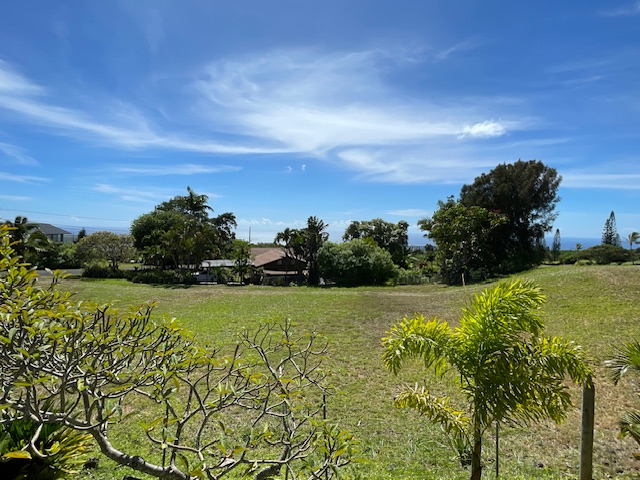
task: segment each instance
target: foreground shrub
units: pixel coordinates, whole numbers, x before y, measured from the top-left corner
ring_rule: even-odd
[[[452,328],[445,322],[436,319],[428,320],[420,315],[404,319],[393,326],[382,341],[385,348],[383,359],[388,369],[396,375],[410,358],[420,358],[427,368],[438,374],[454,370],[453,380],[457,383],[467,403],[459,409],[453,406],[448,395],[436,396],[423,386],[408,386],[394,399],[397,407],[414,409],[442,427],[459,456],[462,465],[471,464],[471,480],[481,479],[482,466],[481,457],[483,435],[493,424],[508,423],[522,425],[548,418],[558,422],[564,419],[567,411],[572,406],[568,388],[563,382],[567,376],[577,383],[590,381],[591,372],[584,362],[580,347],[557,337],[550,338],[543,335],[544,325],[538,312],[545,298],[537,286],[530,282],[515,281],[511,283],[502,282],[493,288],[477,294],[470,308],[464,308],[459,327]]]
[[[294,335],[289,321],[264,323],[256,332],[241,331],[238,342],[226,352],[200,344],[172,318],[154,319],[150,305],[122,314],[109,307],[97,307],[71,301],[71,294],[56,290],[57,274],[48,289],[38,287],[36,271],[23,264],[11,247],[6,228],[0,227],[0,426],[24,420],[34,421],[39,429],[52,423],[90,434],[104,455],[121,465],[165,480],[189,480],[194,477],[221,478],[231,474],[265,480],[282,474],[288,478],[333,478],[351,460],[353,441],[350,434],[328,423],[325,418],[327,386],[321,365],[327,341],[315,334]],[[134,404],[144,413],[145,424],[127,423],[127,429],[143,428],[140,435],[148,444],[129,453],[114,443],[109,425],[122,419],[122,408]]]

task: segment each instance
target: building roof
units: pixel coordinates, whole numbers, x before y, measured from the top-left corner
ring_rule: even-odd
[[[260,249],[261,251],[260,253],[256,252],[257,249],[253,249],[255,256],[253,264],[255,267],[259,267],[281,259],[285,257],[285,252],[280,248],[270,248],[268,249]]]
[[[43,234],[48,235],[71,235],[72,233],[68,231],[62,229],[50,224],[44,223],[38,223],[34,222],[33,225],[35,225]]]

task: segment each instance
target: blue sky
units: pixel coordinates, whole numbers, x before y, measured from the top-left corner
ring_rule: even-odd
[[[501,163],[538,158],[563,176],[556,225],[563,238],[600,237],[605,220],[613,209],[621,237],[640,229],[640,2],[632,0],[550,2],[382,0],[252,0],[224,1],[115,0],[95,2],[24,0],[0,5],[0,217],[12,219],[19,214],[71,230],[105,228],[127,233],[131,220],[190,187],[208,196],[215,213],[234,212],[238,221],[237,237],[267,242],[286,227],[301,227],[311,214],[330,224],[331,239],[337,241],[350,221],[381,217],[388,221],[408,220],[414,238],[419,238],[416,221],[433,212],[438,200],[459,193],[461,185]]]

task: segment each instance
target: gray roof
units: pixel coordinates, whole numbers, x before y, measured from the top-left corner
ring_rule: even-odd
[[[50,224],[44,223],[35,223],[34,221],[33,225],[35,225],[43,234],[48,235],[70,235],[71,232],[62,229]]]

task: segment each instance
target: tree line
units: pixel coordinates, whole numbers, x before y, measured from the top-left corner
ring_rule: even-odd
[[[613,211],[605,224],[600,247],[577,254],[560,254],[560,232],[557,228],[551,249],[545,245],[545,234],[550,232],[557,217],[558,189],[562,179],[555,170],[537,160],[519,161],[509,164],[501,164],[462,187],[458,195],[439,201],[433,214],[420,220],[418,226],[432,243],[420,251],[409,248],[407,221],[392,223],[379,218],[350,222],[339,242],[329,242],[328,225],[316,216],[310,216],[303,228],[287,228],[276,234],[272,244],[284,250],[284,261],[297,271],[293,280],[315,286],[322,283],[346,286],[397,283],[422,283],[437,278],[450,285],[481,281],[487,278],[523,271],[548,260],[564,263],[583,260],[606,264],[624,257]],[[187,195],[173,197],[133,220],[129,236],[100,232],[82,236],[75,246],[54,246],[23,217],[16,217],[11,235],[20,243],[20,254],[33,263],[56,268],[84,265],[86,275],[105,276],[125,275],[118,270],[119,264],[135,258],[141,260],[146,269],[155,269],[155,274],[138,272],[135,276],[149,278],[158,282],[187,282],[192,280],[191,272],[199,269],[204,259],[232,259],[236,267],[232,270],[240,280],[251,276],[251,245],[235,237],[237,223],[234,213],[214,214],[206,195],[198,194],[187,186]],[[629,254],[633,260],[633,247],[640,238],[635,231],[629,237]]]

